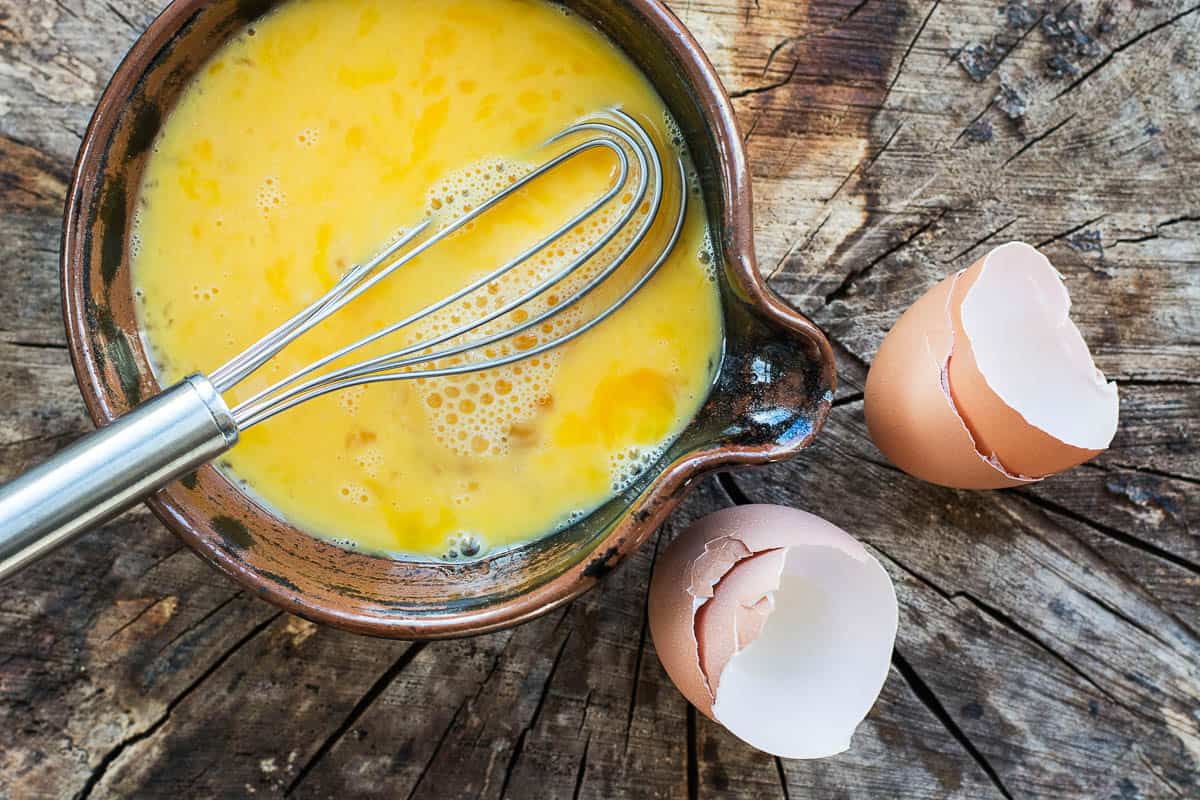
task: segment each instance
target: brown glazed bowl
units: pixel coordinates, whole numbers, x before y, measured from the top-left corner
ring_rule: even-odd
[[[522,547],[464,564],[397,561],[344,550],[313,538],[263,510],[210,465],[157,493],[148,502],[153,511],[201,556],[251,590],[292,613],[361,633],[400,638],[454,637],[495,630],[533,618],[586,591],[650,536],[698,476],[720,467],[776,461],[796,453],[813,439],[829,410],[836,373],[829,345],[817,326],[770,294],[759,277],[754,253],[750,186],[743,148],[730,102],[710,63],[681,22],[657,0],[568,0],[567,5],[605,32],[649,76],[681,127],[698,171],[723,266],[720,276],[726,328],[725,354],[706,404],[659,461],[630,487],[569,528]],[[127,252],[127,235],[143,168],[161,123],[199,67],[227,38],[282,0],[174,0],[133,46],[101,98],[79,152],[66,211],[61,265],[66,326],[72,358],[88,411],[101,426],[160,390],[137,330]]]

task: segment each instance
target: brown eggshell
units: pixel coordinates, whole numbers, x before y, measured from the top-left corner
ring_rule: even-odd
[[[647,610],[650,630],[658,656],[669,677],[691,704],[711,719],[713,698],[701,668],[698,643],[695,635],[694,622],[695,610],[703,600],[691,593],[694,562],[703,555],[710,538],[704,534],[714,526],[704,526],[702,520],[683,531],[656,559],[649,593]],[[706,578],[709,587],[717,583],[722,575],[735,563],[738,547],[747,557],[750,551],[737,540],[727,541],[726,557],[721,559],[709,557]]]
[[[778,589],[785,562],[786,548],[778,548],[757,553],[734,564],[720,581],[712,599],[697,611],[695,626],[702,668],[715,698],[719,686],[721,672],[732,657],[759,636],[773,608],[772,593]]]
[[[784,554],[790,545],[830,546],[860,556],[866,551],[846,533],[818,517],[795,509],[765,504],[751,504],[727,508],[704,517],[685,529],[657,558],[650,588],[648,604],[649,625],[656,651],[668,675],[689,702],[711,719],[715,686],[710,687],[709,675],[718,678],[734,649],[734,620],[739,620],[742,647],[749,642],[765,622],[768,606],[756,605],[764,593],[749,581],[772,578],[776,588]],[[722,603],[699,618],[707,623],[698,641],[696,611],[711,603],[722,586],[731,590],[728,597],[721,591]],[[725,587],[732,571],[748,562],[752,564]],[[706,659],[709,673],[702,666],[702,644],[714,648]],[[779,552],[778,561],[754,557],[765,552]]]
[[[885,568],[850,534],[811,514],[782,506],[745,504],[711,514],[684,530],[658,558],[649,590],[649,626],[657,653],[672,680],[690,702],[737,737],[768,753],[787,758],[822,758],[844,751],[886,682],[899,618],[894,588]]]
[[[992,390],[977,364],[973,349],[964,329],[962,319],[962,302],[981,275],[988,260],[1003,253],[999,248],[965,271],[955,287],[950,305],[955,344],[948,371],[951,394],[956,407],[970,431],[980,452],[995,458],[1008,472],[1030,477],[1043,477],[1083,463],[1103,451],[1075,447],[1030,424],[1019,412],[1009,406]],[[993,259],[990,268],[1004,268],[1004,262]]]
[[[895,466],[921,479],[946,486],[970,489],[993,489],[1020,485],[1025,482],[999,469],[980,456],[968,430],[954,408],[946,384],[946,365],[955,343],[948,305],[960,274],[954,274],[937,284],[905,311],[883,341],[869,371],[865,389],[864,410],[870,435],[878,448]]]

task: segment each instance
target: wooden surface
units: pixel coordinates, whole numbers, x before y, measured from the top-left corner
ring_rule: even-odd
[[[675,8],[701,39],[736,99],[756,183],[760,259],[773,287],[824,326],[836,343],[842,380],[830,423],[813,448],[794,462],[705,482],[659,536],[592,593],[563,610],[512,631],[465,641],[423,645],[361,639],[278,613],[213,572],[142,510],[104,527],[0,588],[0,798],[81,797],[785,797],[1200,797],[1200,429],[1200,7],[1191,0],[1055,0],[683,0]],[[789,503],[822,515],[864,540],[894,576],[903,617],[892,670],[880,700],[844,755],[818,762],[784,762],[753,751],[689,709],[665,677],[647,637],[643,601],[656,550],[684,523],[709,509],[746,500]],[[1079,323],[1101,367],[1121,384],[1122,423],[1113,447],[1093,463],[1025,490],[972,494],[927,486],[890,468],[865,436],[860,392],[870,358],[897,314],[942,276],[1009,238],[1040,244],[1067,278]],[[163,0],[0,0],[0,479],[6,479],[88,429],[64,348],[56,270],[60,217],[69,168],[93,104],[121,55]]]

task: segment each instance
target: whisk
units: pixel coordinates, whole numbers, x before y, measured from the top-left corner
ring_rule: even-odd
[[[638,277],[610,304],[578,325],[526,349],[497,347],[576,305],[617,271],[648,237],[664,205],[664,165],[652,138],[634,118],[616,108],[569,126],[545,143],[562,150],[466,213],[437,229],[430,217],[410,229],[369,260],[348,270],[326,293],[206,377],[195,373],[0,488],[0,580],[83,531],[122,512],[150,493],[234,447],[240,432],[298,405],[331,392],[370,383],[446,376],[491,369],[536,356],[586,333],[624,305],[661,268],[680,237],[688,205],[682,160],[675,158],[679,191],[673,217],[663,217],[670,230],[661,247],[655,247]],[[315,361],[230,408],[222,397],[300,336],[326,320],[400,268],[483,215],[533,181],[593,149],[612,152],[618,173],[608,189],[573,217],[504,264],[445,297]],[[555,273],[493,311],[412,344],[344,366],[338,364],[360,350],[453,306],[551,247],[619,197],[624,204],[615,221]],[[611,245],[616,252],[567,297],[517,323],[511,313],[573,276]]]

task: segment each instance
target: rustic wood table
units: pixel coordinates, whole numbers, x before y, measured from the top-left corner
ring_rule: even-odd
[[[1191,0],[1086,0],[686,0],[674,8],[704,44],[734,97],[754,170],[760,260],[772,286],[823,326],[834,340],[842,378],[830,422],[814,447],[794,462],[710,479],[639,554],[572,606],[510,631],[463,641],[417,644],[359,638],[278,612],[212,571],[142,509],[106,526],[0,587],[0,798],[83,797],[777,797],[1200,797],[1200,388],[1200,8]],[[784,761],[753,751],[689,708],[662,672],[645,627],[645,592],[656,552],[685,521],[717,506],[751,501],[790,503],[826,517],[864,540],[893,576],[901,603],[901,626],[891,673],[880,700],[844,755],[817,762]],[[972,494],[929,486],[891,469],[867,439],[862,412],[863,375],[883,335],[901,311],[941,277],[1009,238],[1035,243],[1053,259],[1073,292],[1075,316],[1106,374],[1120,382],[1122,421],[1114,446],[1092,463],[1026,489]],[[70,166],[94,103],[124,51],[164,0],[0,0],[0,480],[7,479],[89,429],[65,350],[57,276],[60,219]]]

